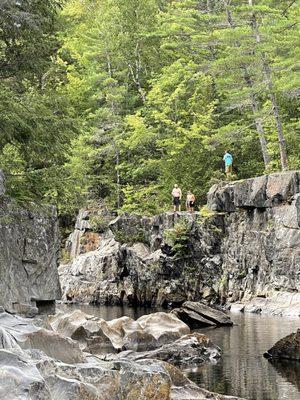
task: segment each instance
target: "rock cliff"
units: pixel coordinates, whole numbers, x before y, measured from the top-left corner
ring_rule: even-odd
[[[31,204],[26,209],[18,205],[10,198],[5,196],[4,177],[0,170],[0,278],[1,282],[0,291],[0,305],[9,311],[15,311],[29,314],[37,311],[35,307],[37,302],[50,301],[60,298],[61,293],[57,268],[60,245],[59,241],[58,226],[56,211],[54,207],[41,207]]]
[[[201,213],[190,214],[184,213],[166,213],[152,217],[145,217],[133,215],[123,215],[110,222],[109,227],[99,238],[99,245],[94,251],[88,251],[88,245],[71,263],[59,266],[65,300],[114,304],[125,302],[133,304],[172,306],[180,305],[187,300],[197,301],[202,299],[210,303],[241,303],[237,309],[257,312],[264,311],[271,313],[300,316],[300,172],[296,171],[267,175],[242,181],[222,183],[213,186],[208,194],[208,203]],[[82,227],[81,236],[87,240],[91,232],[91,226],[77,221],[77,225]],[[89,218],[88,213],[81,213],[87,222]]]

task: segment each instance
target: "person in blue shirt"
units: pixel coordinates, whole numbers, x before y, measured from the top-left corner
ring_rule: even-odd
[[[232,167],[233,159],[232,155],[226,150],[224,155],[223,159],[225,163],[225,173],[228,178],[232,171]]]

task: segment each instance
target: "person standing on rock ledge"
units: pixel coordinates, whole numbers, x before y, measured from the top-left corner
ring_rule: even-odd
[[[195,195],[191,192],[193,191],[188,191],[186,201],[186,210],[191,213],[194,213],[195,203]]]
[[[228,179],[229,177],[229,176],[232,172],[232,168],[233,158],[231,154],[226,150],[224,155],[223,159],[225,163],[225,172]]]
[[[179,185],[175,184],[173,189],[172,192],[173,200],[174,212],[176,212],[178,207],[178,210],[180,213],[181,209],[181,200],[182,194],[181,189],[177,186]]]

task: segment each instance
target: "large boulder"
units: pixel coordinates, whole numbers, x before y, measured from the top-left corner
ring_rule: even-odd
[[[300,361],[300,329],[298,329],[297,332],[291,334],[281,339],[277,342],[274,345],[271,349],[269,349],[265,355],[268,358],[275,359],[282,359],[295,360]]]
[[[192,329],[195,329],[210,326],[216,326],[233,325],[233,324],[229,316],[223,312],[199,302],[194,302],[188,301],[183,304],[181,308],[172,310],[172,314],[173,313],[184,322]]]
[[[175,315],[161,312],[143,316],[136,321],[128,317],[124,317],[108,321],[84,313],[78,310],[65,314],[61,312],[48,318],[48,322],[52,329],[65,337],[70,337],[80,343],[81,349],[93,354],[101,354],[114,353],[118,351],[125,350],[143,351],[157,348],[166,343],[170,343],[184,335],[190,332],[188,326],[178,319]]]
[[[172,341],[177,339],[191,332],[188,326],[171,313],[158,312],[152,314],[141,316],[137,321],[145,332],[152,335],[160,344],[172,342]]]
[[[28,399],[52,400],[50,391],[44,379],[33,362],[30,361],[26,355],[19,354],[10,350],[2,349],[0,351],[0,398],[5,400]]]
[[[267,198],[266,191],[267,184],[268,180],[268,175],[264,175],[259,177],[242,181],[237,182],[234,187],[234,203],[236,207],[251,208],[261,208],[265,207]]]
[[[55,332],[41,328],[29,323],[27,319],[22,318],[18,316],[11,315],[3,311],[0,315],[0,332],[2,340],[0,347],[4,349],[9,349],[17,350],[34,348],[42,351],[49,356],[67,363],[83,362],[85,358],[77,343],[70,338],[62,336]]]
[[[288,171],[285,172],[270,174],[268,178],[266,189],[266,198],[267,196],[266,207],[275,206],[283,202],[290,202],[293,196],[300,192],[300,171]]]

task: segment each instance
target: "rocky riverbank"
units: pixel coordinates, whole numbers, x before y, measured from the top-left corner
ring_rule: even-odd
[[[111,221],[99,211],[81,211],[76,224],[76,230],[67,243],[71,261],[60,266],[59,271],[63,289],[63,299],[67,301],[106,304],[117,304],[128,303],[134,305],[180,306],[186,300],[198,301],[203,300],[209,304],[234,305],[233,309],[290,316],[300,316],[300,292],[300,171],[268,175],[239,182],[221,183],[212,187],[208,194],[208,205],[199,213],[192,215],[185,213],[166,213],[153,217],[144,217],[133,215],[122,215]],[[100,222],[101,229],[94,228],[95,217]]]
[[[113,347],[123,335],[122,343],[133,343],[142,336],[150,335],[157,348],[156,358],[163,359],[168,343],[173,342],[175,336],[179,338],[175,343],[174,349],[169,350],[175,354],[181,346],[181,355],[193,349],[194,354],[198,353],[198,360],[218,355],[220,351],[203,335],[190,335],[188,327],[173,315],[161,313],[147,316],[135,322],[126,318],[122,318],[108,322],[77,312],[63,316],[59,315],[51,317],[47,323],[48,329],[36,325],[32,321],[2,312],[0,316],[1,334],[0,349],[0,397],[9,400],[21,399],[66,400],[101,400],[119,399],[130,400],[136,399],[143,400],[196,399],[239,400],[235,397],[218,395],[200,388],[185,377],[179,369],[166,362],[147,358],[147,354],[141,353],[139,358],[132,355],[137,353],[137,348],[130,355],[124,352],[119,353],[117,357],[110,357],[109,361],[104,359],[102,344],[110,340]]]

